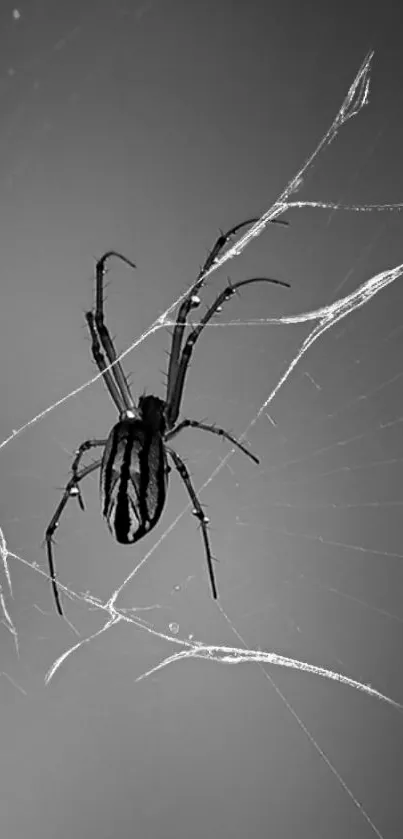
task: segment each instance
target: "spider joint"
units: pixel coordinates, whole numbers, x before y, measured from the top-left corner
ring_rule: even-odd
[[[193,509],[192,514],[197,518],[198,518],[201,523],[206,525],[209,524],[210,520],[204,513],[203,510],[201,510]]]

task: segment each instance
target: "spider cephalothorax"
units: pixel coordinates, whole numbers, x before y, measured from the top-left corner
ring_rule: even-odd
[[[257,220],[249,219],[220,235],[200,271],[197,279],[179,307],[172,338],[169,359],[165,401],[153,395],[143,395],[136,406],[104,319],[103,300],[103,280],[108,259],[115,256],[134,268],[135,264],[118,252],[108,251],[96,264],[95,310],[86,313],[86,318],[92,341],[92,354],[119,414],[119,420],[112,429],[107,439],[90,439],[80,445],[72,464],[72,475],[46,531],[46,542],[51,582],[58,613],[63,615],[53,560],[53,536],[69,498],[74,495],[83,511],[84,504],[79,484],[83,478],[99,468],[102,512],[112,534],[120,544],[131,544],[142,538],[157,524],[165,504],[169,470],[169,456],[185,485],[193,505],[193,513],[200,520],[213,598],[218,598],[207,526],[208,522],[193,486],[186,465],[177,453],[167,443],[186,427],[194,427],[225,438],[258,464],[258,459],[240,442],[224,429],[196,420],[185,419],[178,422],[187,371],[195,344],[206,324],[239,287],[258,282],[265,282],[288,286],[279,280],[257,277],[226,286],[196,325],[189,325],[187,319],[190,311],[200,305],[198,294],[206,275],[231,237],[241,228]],[[103,447],[103,457],[79,469],[84,452],[97,447]],[[186,326],[191,328],[182,348]]]

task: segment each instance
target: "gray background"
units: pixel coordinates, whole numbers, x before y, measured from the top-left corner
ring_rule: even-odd
[[[95,375],[82,313],[91,305],[94,258],[115,247],[137,262],[137,273],[112,265],[106,315],[119,349],[125,349],[189,286],[219,230],[267,209],[329,126],[368,48],[375,47],[370,106],[346,126],[311,173],[298,198],[359,203],[403,202],[401,26],[396,4],[314,3],[158,0],[146,3],[30,0],[13,18],[13,5],[3,3],[0,18],[0,209],[1,277],[0,338],[0,440]],[[402,835],[402,715],[396,710],[349,688],[297,672],[268,669],[284,700],[256,664],[225,665],[201,660],[177,662],[138,684],[134,679],[176,650],[170,643],[132,625],[119,624],[70,656],[46,689],[43,677],[55,658],[80,639],[56,616],[48,583],[37,571],[10,557],[14,595],[6,603],[20,639],[19,659],[10,632],[1,624],[1,746],[1,837],[185,839],[206,837],[355,837]],[[342,672],[402,702],[402,280],[398,281],[315,343],[272,404],[251,431],[248,441],[262,462],[258,468],[236,453],[204,491],[222,606],[250,649],[259,647]],[[290,281],[292,290],[261,286],[247,288],[220,316],[220,323],[302,312],[349,293],[374,274],[403,261],[402,215],[289,211],[290,228],[270,228],[237,259],[211,278],[203,298],[208,301],[227,280],[262,274]],[[83,439],[107,434],[117,415],[100,381],[63,403],[1,449],[0,521],[11,552],[46,569],[42,537],[68,475],[71,454]],[[210,327],[198,345],[183,405],[183,415],[209,419],[240,434],[251,421],[309,331],[309,326],[239,326]],[[239,647],[241,643],[210,598],[202,544],[194,519],[187,511],[121,595],[119,606],[159,606],[141,614],[159,632]],[[71,502],[57,535],[56,562],[62,582],[106,599],[188,503],[180,478],[171,474],[169,498],[159,529],[131,549],[116,546],[100,516],[96,476],[85,483],[86,515]],[[124,359],[136,396],[145,389],[163,396],[163,371],[169,338],[161,329]],[[207,480],[227,450],[226,443],[189,430],[176,441],[198,487]],[[101,628],[105,617],[85,604],[65,601],[67,615],[84,639]]]

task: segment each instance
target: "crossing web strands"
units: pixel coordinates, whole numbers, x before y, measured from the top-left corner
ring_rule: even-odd
[[[360,803],[266,670],[267,665],[297,670],[335,682],[384,702],[401,712],[403,707],[397,700],[368,685],[339,672],[269,651],[248,648],[229,614],[217,602],[217,608],[237,639],[236,646],[210,645],[200,639],[181,637],[179,628],[172,623],[169,633],[158,631],[139,614],[154,607],[124,609],[119,607],[117,599],[191,506],[187,505],[170,524],[136,567],[111,594],[105,602],[89,593],[76,592],[59,579],[58,586],[69,599],[83,602],[105,616],[105,624],[96,632],[82,639],[72,624],[65,618],[78,637],[76,643],[68,648],[51,664],[45,677],[46,684],[50,683],[55,675],[75,652],[118,624],[127,623],[175,646],[178,650],[138,676],[136,682],[144,680],[157,671],[188,659],[200,658],[221,664],[238,664],[255,663],[261,668],[322,759],[365,819],[375,835],[382,835]],[[242,253],[250,243],[262,233],[270,223],[291,209],[299,210],[307,207],[360,213],[400,211],[403,204],[340,204],[331,202],[295,200],[295,195],[307,178],[320,154],[329,146],[350,118],[357,116],[369,101],[370,71],[373,55],[372,51],[364,59],[331,125],[314,150],[268,210],[231,246],[213,263],[203,278],[203,284],[219,268]],[[242,440],[268,408],[310,347],[326,332],[366,304],[403,275],[403,262],[393,266],[388,266],[365,281],[353,292],[321,307],[292,315],[246,321],[249,325],[268,324],[290,326],[313,323],[312,329],[244,429]],[[4,529],[0,533],[0,545],[4,574],[4,584],[0,591],[0,605],[4,625],[12,635],[18,655],[18,630],[12,618],[13,596],[11,566],[14,561],[22,563],[44,577],[49,577],[42,568],[13,552],[8,546]],[[188,289],[135,340],[119,357],[116,364],[158,330],[174,324],[172,314],[182,299],[192,290],[201,287],[200,280]],[[10,444],[32,425],[95,382],[102,374],[98,374],[40,412],[1,442],[0,449]],[[198,492],[204,490],[233,457],[233,450],[220,460]],[[229,322],[213,326],[237,326],[238,322]]]

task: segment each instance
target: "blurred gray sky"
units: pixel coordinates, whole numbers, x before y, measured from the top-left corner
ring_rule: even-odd
[[[113,247],[137,262],[136,273],[114,263],[108,275],[107,320],[119,351],[126,349],[191,283],[219,231],[266,210],[309,155],[331,123],[368,49],[374,48],[370,103],[320,156],[297,198],[353,205],[403,202],[401,29],[397,4],[260,2],[160,0],[153,2],[34,0],[24,5],[3,4],[0,14],[0,235],[2,260],[0,290],[0,441],[95,375],[83,314],[92,304],[94,259]],[[5,623],[0,626],[2,730],[0,833],[7,838],[155,839],[341,837],[394,839],[402,834],[402,718],[398,711],[356,691],[306,674],[244,664],[232,667],[201,660],[178,661],[137,684],[136,678],[178,650],[168,641],[128,624],[112,628],[70,655],[46,689],[44,675],[58,655],[101,628],[106,617],[86,604],[65,600],[66,614],[80,636],[57,617],[46,578],[20,560],[46,568],[42,537],[68,478],[72,454],[83,439],[107,436],[117,414],[102,382],[98,381],[50,412],[1,449],[0,524],[8,543],[14,598],[2,578],[8,612],[19,635],[20,657]],[[172,473],[167,507],[158,529],[132,548],[115,545],[100,514],[97,476],[83,485],[86,515],[71,502],[58,529],[55,556],[61,582],[105,600],[163,535],[162,540],[118,600],[121,608],[148,607],[140,614],[158,633],[223,645],[259,648],[339,671],[403,703],[402,656],[402,280],[398,280],[316,341],[247,437],[261,464],[258,468],[236,453],[202,494],[208,515],[221,603],[230,623],[211,600],[201,536],[189,511],[167,532],[188,501],[181,480]],[[266,275],[291,282],[291,290],[262,285],[250,286],[227,305],[197,346],[183,401],[183,416],[210,420],[240,435],[248,426],[309,333],[310,325],[270,326],[263,319],[315,309],[353,291],[376,273],[403,262],[401,214],[303,210],[287,212],[288,228],[272,227],[210,280],[202,298],[207,302],[231,279]],[[136,397],[145,390],[163,397],[168,333],[160,329],[124,359]],[[208,480],[229,448],[205,433],[188,430],[176,442],[198,488]]]

